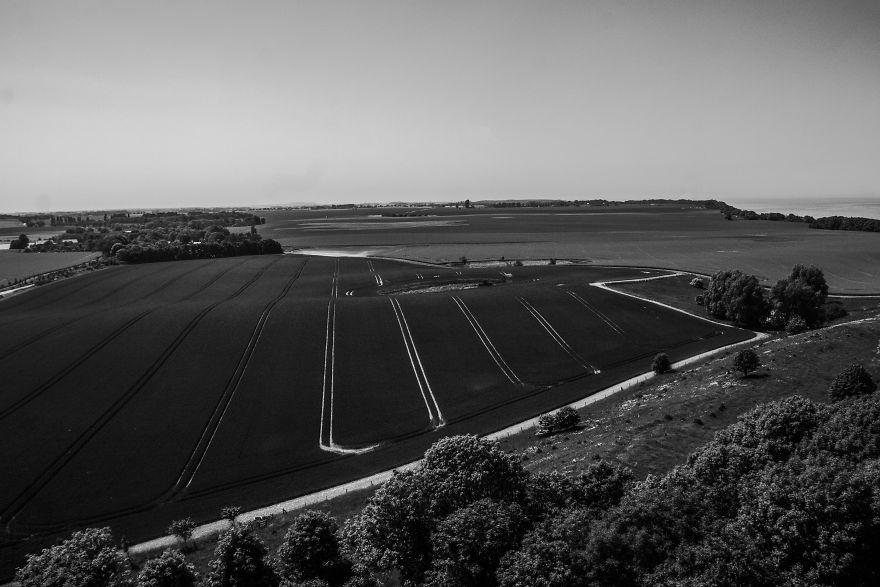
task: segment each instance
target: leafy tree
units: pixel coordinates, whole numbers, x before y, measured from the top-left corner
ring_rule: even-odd
[[[187,562],[183,554],[178,551],[166,550],[161,556],[147,561],[137,577],[137,587],[195,587],[197,576],[193,565]]]
[[[666,353],[658,353],[652,361],[651,367],[653,372],[657,374],[663,374],[669,372],[671,369],[671,363],[669,358]]]
[[[755,276],[745,274],[738,270],[718,271],[712,278],[703,300],[709,314],[718,318],[727,319],[746,326],[757,326],[769,311],[769,305],[764,292]]]
[[[242,508],[238,506],[224,506],[220,511],[221,517],[229,521],[231,525],[235,525],[236,519],[242,512]]]
[[[267,549],[260,539],[253,534],[249,525],[243,524],[228,528],[221,534],[214,552],[214,557],[209,564],[210,571],[204,583],[205,587],[234,587],[238,586],[261,587],[276,587],[279,583],[279,579],[270,565],[266,562]]]
[[[16,581],[23,587],[110,587],[128,585],[128,563],[124,555],[117,550],[109,527],[74,532],[71,537],[60,544],[46,549],[35,555],[28,555],[25,563],[16,573]]]
[[[29,237],[25,234],[20,234],[18,238],[10,242],[9,248],[13,250],[20,249],[26,249],[30,241]]]
[[[425,582],[429,585],[490,586],[496,584],[495,573],[501,558],[507,551],[517,546],[527,526],[527,521],[519,505],[483,499],[457,510],[441,522],[432,536],[433,551],[433,564]]]
[[[859,364],[853,363],[838,374],[831,383],[828,389],[829,397],[833,403],[847,398],[855,396],[871,394],[877,389],[877,385],[873,380],[868,372]]]
[[[782,315],[787,321],[796,316],[802,318],[808,326],[813,327],[824,321],[824,315],[823,306],[827,297],[828,289],[823,273],[820,269],[814,266],[806,266],[798,264],[793,267],[788,277],[777,282],[771,292],[771,301],[774,309]]]
[[[699,289],[705,289],[705,285],[704,280],[698,277],[694,277],[690,282],[689,285],[692,287]]]
[[[538,535],[526,539],[521,548],[507,553],[500,563],[497,573],[498,584],[504,587],[573,587],[586,584],[583,579],[586,571],[584,559],[578,551],[573,549],[565,541],[549,541]]]
[[[502,451],[495,442],[469,435],[442,438],[428,450],[420,466],[413,470],[396,474],[378,490],[360,514],[350,519],[345,528],[344,539],[347,550],[354,562],[374,571],[399,571],[404,581],[421,582],[432,563],[432,548],[431,537],[439,522],[456,510],[483,499],[521,503],[526,499],[529,476],[517,458]]]
[[[189,539],[191,538],[196,527],[196,524],[190,516],[186,518],[172,521],[167,530],[169,534],[178,536],[183,543],[183,547],[187,548]]]
[[[737,352],[733,360],[733,368],[743,373],[744,378],[751,372],[755,371],[760,365],[760,360],[756,353],[751,349],[744,349]]]
[[[338,535],[338,527],[336,521],[326,513],[315,511],[306,511],[295,519],[288,530],[278,550],[276,560],[279,573],[282,579],[299,582],[315,579],[324,581],[329,585],[341,585],[349,578],[351,565],[340,554]]]

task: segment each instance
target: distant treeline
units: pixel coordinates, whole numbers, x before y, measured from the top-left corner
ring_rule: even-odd
[[[811,228],[815,228],[833,230],[845,230],[875,232],[880,232],[880,219],[874,219],[862,217],[854,217],[832,216],[819,218],[813,221],[810,225]]]
[[[151,223],[126,230],[77,226],[54,238],[38,243],[31,243],[28,249],[39,252],[60,251],[99,251],[122,262],[133,263],[264,254],[277,254],[283,252],[281,245],[272,239],[262,239],[253,224],[248,233],[231,233],[225,226],[217,225],[201,226],[202,220],[193,221],[186,217],[174,222],[167,217],[162,223]]]
[[[114,245],[112,255],[121,262],[130,263],[139,263],[238,256],[272,254],[279,254],[283,252],[281,245],[276,241],[271,239],[261,240],[258,235],[242,235],[230,234],[227,239],[208,242],[192,242],[184,243],[176,242],[136,243],[125,245]]]
[[[210,225],[231,226],[249,226],[265,224],[265,219],[249,212],[225,210],[221,211],[192,210],[181,211],[133,213],[125,211],[103,211],[78,214],[53,214],[18,216],[13,217],[30,227],[57,226],[65,226],[86,228],[91,227],[124,228],[135,226],[155,227],[185,225],[191,228],[203,228]]]

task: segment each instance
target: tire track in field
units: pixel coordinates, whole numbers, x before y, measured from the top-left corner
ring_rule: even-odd
[[[0,422],[37,398],[60,381],[70,373],[113,341],[132,326],[152,312],[152,310],[147,310],[130,319],[103,339],[94,345],[54,375],[48,380],[0,411]]]
[[[122,409],[145,387],[207,314],[221,304],[235,299],[251,286],[273,265],[279,261],[280,257],[264,267],[226,298],[208,305],[189,321],[173,340],[129,389],[112,403],[100,416],[73,440],[65,451],[57,457],[15,498],[0,511],[0,523],[5,524],[8,532],[15,518],[30,502],[109,422]]]
[[[450,296],[450,299],[455,303],[467,320],[483,345],[493,360],[501,371],[510,382],[516,385],[525,385],[505,360],[493,343],[470,309],[460,297],[456,296]]]
[[[117,271],[109,270],[103,270],[91,275],[91,279],[82,279],[83,276],[77,276],[81,279],[71,278],[58,282],[54,282],[62,287],[62,295],[69,296],[75,294],[84,289],[93,285],[101,283],[117,273]],[[5,301],[0,307],[0,313],[5,314],[14,310],[23,305],[36,301],[49,294],[58,292],[58,287],[50,287],[54,284],[47,284],[42,286],[24,296],[16,296]],[[65,283],[71,280],[76,282],[69,285]]]
[[[361,454],[373,450],[379,446],[378,444],[360,448],[349,448],[336,444],[333,437],[333,413],[335,398],[335,350],[336,328],[336,306],[338,295],[339,259],[337,258],[334,264],[334,268],[331,278],[330,298],[328,302],[327,313],[323,379],[321,416],[319,436],[319,448],[324,451],[342,454]]]
[[[540,312],[529,302],[521,296],[515,297],[520,303],[535,319],[562,349],[574,360],[586,369],[598,374],[600,371],[577,353],[563,338]]]
[[[107,309],[100,309],[67,321],[55,326],[50,327],[16,344],[16,346],[0,354],[1,361],[52,334],[60,331],[76,323],[80,322],[107,311]],[[218,273],[195,291],[176,301],[181,302],[186,301],[197,295],[215,283],[228,272],[244,263],[244,261],[225,269]],[[143,296],[146,298],[155,295],[187,274],[183,273],[170,279]],[[125,304],[118,304],[109,309],[116,309]],[[89,357],[83,356],[81,361]],[[0,420],[4,416],[0,415]]]
[[[431,426],[433,428],[444,427],[446,423],[429,382],[403,311],[397,298],[390,297],[389,300],[394,311],[414,374],[427,409]]]
[[[613,321],[574,291],[566,290],[566,293],[592,313],[595,315],[613,330],[618,335],[624,336],[625,332]]]
[[[253,330],[249,340],[237,363],[236,368],[227,383],[195,447],[192,451],[175,484],[170,491],[170,498],[176,497],[180,492],[190,486],[206,456],[223,420],[247,370],[249,364],[258,345],[271,313],[275,306],[286,297],[303,272],[308,262],[307,257],[297,271],[288,281],[280,294],[265,306]]]

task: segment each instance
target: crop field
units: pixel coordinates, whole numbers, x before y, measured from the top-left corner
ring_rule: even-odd
[[[10,284],[16,279],[20,280],[34,275],[80,264],[95,258],[98,254],[91,252],[27,253],[4,250],[0,250],[0,287]]]
[[[803,223],[736,220],[726,222],[717,210],[671,206],[617,206],[568,208],[434,209],[423,211],[430,216],[399,218],[377,216],[377,212],[394,213],[402,210],[300,210],[260,212],[268,221],[259,231],[288,247],[366,251],[373,255],[425,260],[456,261],[463,256],[469,259],[576,259],[597,264],[661,267],[711,274],[718,270],[737,268],[756,275],[769,285],[785,276],[796,262],[821,266],[833,293],[875,293],[880,291],[880,234],[810,229]]]
[[[591,286],[591,282],[662,276],[664,271],[583,266],[447,267],[375,259],[285,255],[119,266],[51,284],[0,302],[0,369],[5,384],[0,392],[0,469],[9,472],[0,486],[1,558],[10,561],[71,528],[106,523],[133,541],[161,533],[173,518],[209,519],[225,504],[255,507],[329,486],[411,460],[442,435],[469,432],[486,433],[565,404],[648,369],[652,355],[665,350],[673,360],[751,337],[751,333],[703,320]],[[439,284],[446,290],[419,294]]]

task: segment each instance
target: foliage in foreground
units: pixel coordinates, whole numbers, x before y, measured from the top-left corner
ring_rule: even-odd
[[[128,562],[122,553],[117,550],[109,528],[90,529],[74,532],[70,538],[35,555],[28,555],[26,562],[16,573],[16,579],[22,587],[38,587],[103,586],[114,587],[128,584]]]
[[[658,585],[806,585],[879,584],[880,568],[874,562],[880,547],[880,399],[866,370],[851,367],[834,381],[852,391],[836,395],[837,401],[827,406],[796,396],[755,407],[668,473],[636,483],[627,469],[599,460],[576,475],[527,473],[518,457],[501,451],[495,443],[472,436],[447,437],[430,448],[420,466],[397,474],[377,491],[364,510],[349,521],[341,534],[327,515],[308,511],[295,521],[273,561],[246,524],[231,527],[220,537],[205,585],[374,585],[392,576],[407,585],[493,586]],[[30,558],[17,577],[26,585],[124,585],[126,568],[106,529],[78,533],[65,544]],[[190,585],[179,555],[166,554],[164,562],[149,563],[184,582],[148,583],[152,585]],[[56,579],[74,574],[84,580],[61,583]]]

